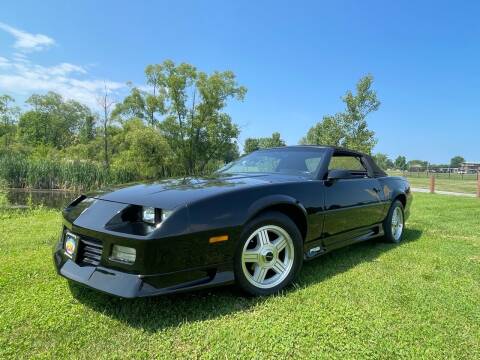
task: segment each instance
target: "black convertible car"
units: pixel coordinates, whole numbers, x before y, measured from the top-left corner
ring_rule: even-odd
[[[313,146],[294,146],[255,151],[227,165],[208,178],[189,178],[136,185],[79,197],[63,210],[63,229],[54,253],[54,260],[58,273],[70,280],[101,291],[126,298],[156,295],[202,288],[235,282],[246,292],[256,295],[265,295],[277,292],[289,284],[300,271],[303,261],[312,259],[340,247],[377,237],[396,243],[401,241],[412,200],[409,183],[402,177],[388,177],[374,162],[370,156],[340,148]]]

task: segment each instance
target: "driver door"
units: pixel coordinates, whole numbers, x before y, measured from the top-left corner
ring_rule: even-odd
[[[340,153],[332,156],[328,170],[348,170],[348,177],[339,179],[325,181],[325,218],[323,235],[325,246],[329,249],[343,246],[372,231],[373,226],[380,222],[383,214],[383,205],[380,194],[381,190],[380,183],[374,177],[370,177],[366,163],[360,155]]]

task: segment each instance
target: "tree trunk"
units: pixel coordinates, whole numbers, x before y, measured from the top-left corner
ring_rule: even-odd
[[[108,147],[108,111],[107,106],[105,106],[104,111],[104,146],[105,160],[105,164],[107,171],[109,168]]]
[[[105,125],[104,130],[104,150],[105,166],[108,171],[109,166],[108,151],[108,139],[107,128]]]

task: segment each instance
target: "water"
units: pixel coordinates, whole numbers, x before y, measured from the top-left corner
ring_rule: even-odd
[[[74,192],[62,191],[40,190],[9,189],[5,190],[8,203],[11,206],[37,206],[42,205],[49,208],[62,209],[80,194]]]

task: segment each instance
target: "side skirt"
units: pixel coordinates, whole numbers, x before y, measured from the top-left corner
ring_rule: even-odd
[[[355,236],[353,233],[351,238],[346,238],[345,234],[339,235],[339,241],[333,244],[335,246],[325,247],[324,244],[324,240],[323,238],[310,242],[304,246],[304,260],[307,261],[314,259],[331,251],[340,248],[356,243],[361,242],[380,237],[384,235],[384,231],[382,223],[377,224],[366,229],[361,230],[361,235]],[[353,232],[358,233],[358,229]]]

